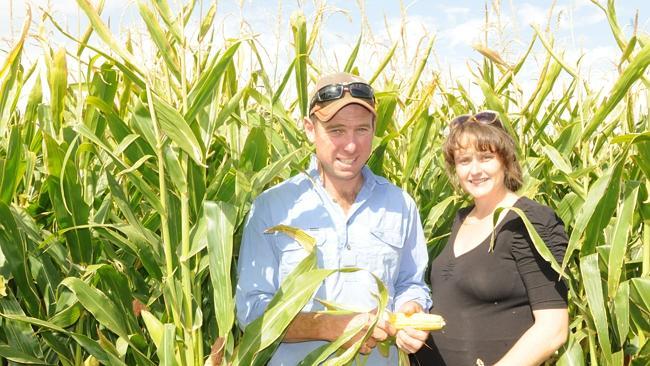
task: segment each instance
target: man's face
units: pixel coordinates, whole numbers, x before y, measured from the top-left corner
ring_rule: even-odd
[[[336,184],[354,183],[356,179],[360,178],[360,172],[370,155],[374,133],[374,122],[372,113],[360,105],[356,104],[349,104],[341,109],[328,122],[305,120],[305,131],[310,141],[315,145],[316,155],[320,163],[324,181]]]

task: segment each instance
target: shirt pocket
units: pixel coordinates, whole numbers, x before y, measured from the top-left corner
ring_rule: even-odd
[[[380,278],[388,287],[392,287],[399,269],[401,253],[404,243],[400,234],[397,230],[393,230],[381,227],[374,227],[369,229],[368,240],[359,245],[359,251],[357,254],[358,262],[361,268],[367,269]]]
[[[309,253],[298,241],[284,234],[278,233],[280,234],[276,234],[276,242],[279,266],[278,271],[279,275],[278,282],[281,284],[287,276],[288,277],[295,268]],[[324,230],[314,229],[305,229],[304,232],[313,237],[316,241],[316,246],[319,247],[323,245],[326,239],[326,234]]]

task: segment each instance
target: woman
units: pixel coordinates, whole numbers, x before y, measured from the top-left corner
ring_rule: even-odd
[[[434,305],[430,312],[442,315],[448,324],[440,332],[432,332],[432,340],[416,356],[415,365],[446,365],[450,366],[481,365],[538,365],[551,356],[566,340],[568,331],[567,288],[551,267],[537,252],[522,221],[514,211],[503,210],[496,227],[493,251],[489,251],[493,225],[493,212],[499,207],[516,207],[522,209],[558,262],[562,261],[566,249],[567,237],[562,222],[551,209],[515,193],[523,184],[514,142],[503,127],[495,112],[486,111],[473,115],[462,115],[451,122],[450,133],[443,147],[444,156],[450,175],[473,200],[473,205],[459,210],[455,218],[448,243],[438,257],[433,260],[430,278]]]

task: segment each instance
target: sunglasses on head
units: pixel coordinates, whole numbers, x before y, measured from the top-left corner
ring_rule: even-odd
[[[345,91],[349,92],[352,97],[367,99],[374,101],[374,92],[371,86],[362,82],[352,82],[345,84],[332,84],[324,86],[317,91],[310,102],[310,111],[316,103],[330,101],[342,98]]]
[[[499,119],[499,113],[492,111],[482,111],[475,114],[467,114],[459,116],[453,119],[450,123],[450,127],[453,128],[457,127],[469,122],[473,122],[485,125],[489,125],[494,124],[499,127],[503,127]]]

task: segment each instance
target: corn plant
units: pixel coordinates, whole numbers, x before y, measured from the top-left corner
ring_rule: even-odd
[[[256,194],[305,168],[311,151],[297,122],[305,114],[314,77],[332,65],[315,57],[324,8],[309,17],[297,12],[290,18],[294,54],[279,83],[272,78],[256,37],[232,39],[218,45],[219,29],[215,24],[216,4],[200,12],[201,1],[188,0],[174,12],[166,0],[136,1],[147,36],[144,45],[128,32],[119,40],[101,16],[103,1],[76,0],[89,25],[81,36],[75,36],[43,10],[40,25],[72,40],[77,47],[54,49],[32,24],[31,12],[0,69],[0,357],[10,364],[208,365],[262,365],[268,360],[288,324],[333,269],[317,269],[310,255],[286,281],[264,317],[241,332],[234,318],[233,288],[243,221]],[[488,108],[499,112],[506,128],[516,137],[527,185],[519,192],[554,208],[565,223],[570,238],[567,256],[558,266],[570,288],[571,337],[552,362],[563,365],[646,365],[650,360],[650,207],[648,200],[650,157],[648,102],[650,40],[644,33],[626,37],[618,25],[614,1],[593,4],[604,13],[620,51],[620,72],[612,88],[598,93],[554,45],[552,32],[536,29],[527,51],[518,60],[506,61],[486,44],[475,47],[482,60],[474,68],[474,82],[485,98],[476,102],[462,84],[445,83],[435,69],[427,78],[436,38],[422,39],[413,74],[403,76],[395,68],[403,46],[398,42],[381,54],[377,70],[364,70],[357,60],[370,38],[361,33],[343,69],[363,73],[379,91],[376,139],[368,166],[409,192],[418,203],[432,258],[445,244],[456,209],[469,202],[448,180],[439,149],[452,116]],[[518,86],[519,73],[535,46],[542,47],[546,55],[533,93],[523,93]],[[359,346],[337,353],[352,333],[311,355],[305,364],[327,360],[331,365],[364,361],[354,356]],[[31,39],[40,42],[42,57],[31,65],[24,59],[25,43]],[[188,32],[188,23],[200,13],[198,32]],[[154,52],[145,59],[140,52],[150,45]]]

